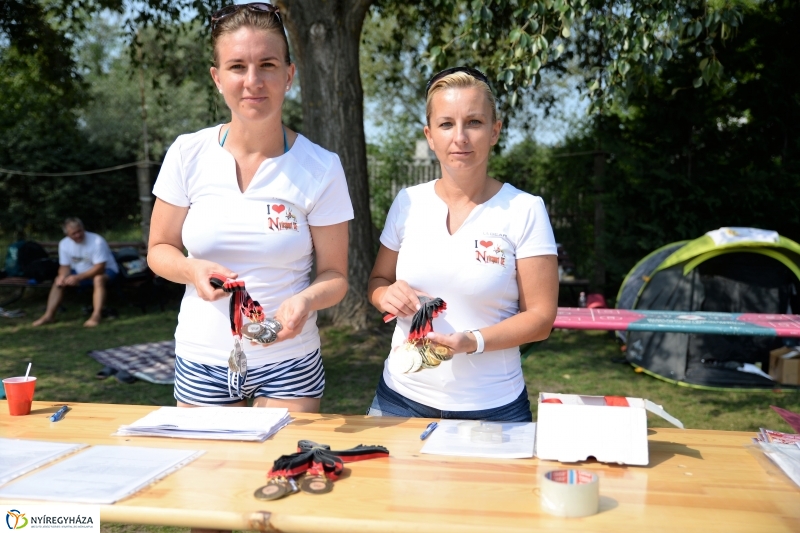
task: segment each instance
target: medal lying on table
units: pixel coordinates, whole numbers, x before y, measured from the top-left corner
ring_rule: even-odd
[[[268,473],[268,484],[255,490],[254,497],[263,500],[275,500],[300,491],[310,494],[324,494],[333,491],[333,483],[343,472],[345,463],[389,456],[389,451],[384,446],[360,445],[350,449],[341,451],[332,451],[329,446],[302,439],[298,444],[298,452],[282,456],[277,459]],[[303,476],[299,486],[294,479]]]
[[[432,341],[427,338],[427,333],[433,331],[432,320],[447,308],[446,303],[440,298],[431,298],[424,296],[419,296],[420,308],[413,316],[410,330],[405,343],[392,351],[389,358],[389,364],[394,373],[407,373],[416,372],[424,368],[435,368],[443,362],[452,358],[454,354],[450,348],[441,344]],[[397,317],[388,312],[383,318],[386,323]]]

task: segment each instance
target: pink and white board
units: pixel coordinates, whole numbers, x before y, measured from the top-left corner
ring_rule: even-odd
[[[693,312],[642,310],[570,308],[558,308],[557,316],[554,324],[554,328],[596,330],[644,331],[689,333],[791,337],[800,337],[800,315],[744,313]]]

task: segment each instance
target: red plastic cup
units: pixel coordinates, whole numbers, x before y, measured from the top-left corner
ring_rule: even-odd
[[[36,381],[36,377],[27,377],[22,376],[3,379],[3,384],[7,399],[10,416],[16,416],[26,415],[30,414]]]

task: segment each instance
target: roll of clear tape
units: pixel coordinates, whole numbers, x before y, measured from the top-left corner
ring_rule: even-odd
[[[472,433],[472,429],[481,425],[481,421],[463,421],[465,422],[460,422],[457,426],[459,436],[470,438]]]
[[[592,515],[597,513],[599,509],[599,480],[598,476],[590,472],[571,469],[549,471],[540,477],[541,506],[543,510],[553,515],[565,517],[583,517]]]
[[[502,425],[498,424],[482,424],[471,429],[471,441],[478,443],[503,443],[502,429]]]

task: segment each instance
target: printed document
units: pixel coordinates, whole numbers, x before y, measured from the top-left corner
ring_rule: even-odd
[[[94,446],[89,449],[24,478],[0,488],[0,498],[16,500],[23,499],[98,504],[111,504],[133,494],[192,461],[204,453],[203,451],[122,446]]]
[[[0,438],[0,486],[15,478],[27,473],[41,466],[56,460],[61,457],[75,452],[87,446],[86,444],[77,444],[29,440]]]
[[[460,436],[458,426],[464,420],[439,420],[438,426],[424,442],[420,453],[455,456],[497,458],[528,458],[534,456],[536,423],[494,423],[484,422],[483,425],[496,425],[502,427],[502,439],[495,442],[473,442],[468,431]]]

